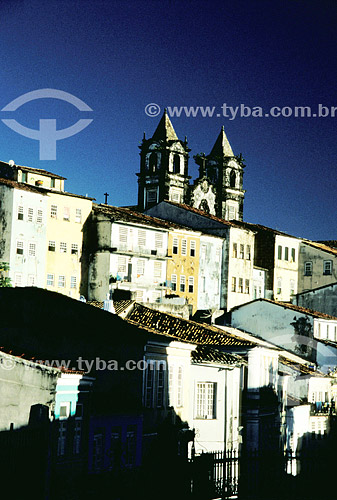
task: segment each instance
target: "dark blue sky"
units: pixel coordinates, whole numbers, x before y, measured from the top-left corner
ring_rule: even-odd
[[[145,130],[147,137],[152,135],[160,119],[146,116],[144,109],[148,103],[157,103],[162,109],[166,106],[216,106],[218,111],[224,102],[229,106],[259,106],[268,111],[273,106],[311,106],[315,113],[318,105],[337,106],[336,82],[337,5],[335,1],[258,0],[209,1],[168,0],[148,1],[8,1],[0,2],[0,57],[1,79],[0,109],[22,94],[36,89],[51,88],[66,91],[80,98],[93,109],[92,113],[78,111],[68,103],[49,99],[31,102],[12,113],[0,112],[0,118],[13,118],[27,127],[38,129],[40,118],[56,118],[58,129],[70,126],[81,118],[93,118],[93,122],[81,133],[57,143],[57,160],[39,160],[38,142],[19,135],[0,122],[0,159],[53,171],[68,178],[66,190],[92,196],[102,203],[106,189],[110,194],[109,203],[117,205],[135,204],[137,200],[137,173],[139,169],[139,144]],[[171,118],[176,131],[181,140],[186,134],[191,148],[190,173],[194,178],[197,172],[192,156],[202,151],[209,153],[223,124],[235,154],[242,153],[247,163],[243,187],[247,190],[244,211],[245,220],[274,227],[292,234],[313,239],[336,239],[335,211],[337,151],[336,131],[337,113],[335,118],[237,117],[233,120],[222,117]]]

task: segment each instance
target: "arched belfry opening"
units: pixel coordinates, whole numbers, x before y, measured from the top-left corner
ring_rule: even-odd
[[[153,152],[150,154],[149,161],[149,171],[150,175],[155,173],[157,169],[157,153]]]
[[[231,170],[230,175],[230,186],[231,188],[235,188],[236,186],[236,174],[235,170]]]
[[[175,154],[173,158],[173,172],[176,174],[180,174],[180,158],[179,154]]]

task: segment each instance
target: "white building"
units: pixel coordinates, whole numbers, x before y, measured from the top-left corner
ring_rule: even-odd
[[[0,178],[0,218],[2,222],[2,231],[0,237],[0,260],[9,263],[10,268],[9,273],[13,286],[32,286],[45,287],[46,243],[47,195],[34,187],[11,180]]]

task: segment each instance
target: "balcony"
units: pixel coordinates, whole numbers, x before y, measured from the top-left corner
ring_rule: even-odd
[[[117,246],[113,246],[111,250],[115,253],[131,256],[139,256],[152,258],[157,259],[168,259],[169,257],[166,249],[153,249],[141,246],[131,246],[124,244],[117,244]]]

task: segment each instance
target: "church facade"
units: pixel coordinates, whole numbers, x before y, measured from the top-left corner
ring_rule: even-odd
[[[209,155],[200,154],[193,157],[199,167],[199,176],[191,186],[190,182],[191,178],[188,174],[189,149],[187,143],[186,136],[184,140],[179,140],[165,109],[165,111],[153,135],[149,140],[144,137],[140,148],[141,166],[138,174],[138,210],[144,211],[165,200],[188,205],[225,220],[242,220],[244,196],[243,182],[244,164],[242,156],[235,156],[224,131],[223,126]]]

